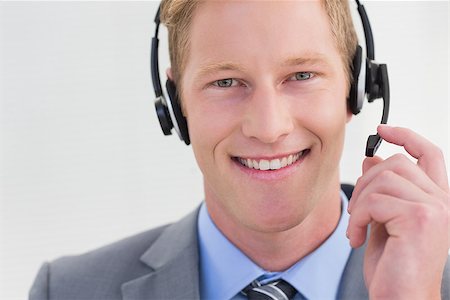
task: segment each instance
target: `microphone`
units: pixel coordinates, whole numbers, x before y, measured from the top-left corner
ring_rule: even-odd
[[[382,98],[383,100],[383,111],[381,120],[380,124],[387,124],[389,114],[390,100],[390,95],[389,82],[387,68],[386,64],[378,64],[375,62],[368,59],[367,65],[367,69],[370,74],[366,79],[371,82],[365,85],[371,90],[366,91],[368,96],[368,101],[372,103],[375,99]],[[383,139],[377,134],[368,136],[366,147],[366,151],[365,155],[368,157],[373,157],[378,149]]]

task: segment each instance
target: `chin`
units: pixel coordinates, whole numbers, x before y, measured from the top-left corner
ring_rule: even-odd
[[[247,216],[251,217],[246,219],[246,221],[249,227],[256,231],[270,233],[274,233],[289,230],[300,225],[307,217],[310,211],[304,206],[300,207],[298,204],[290,206],[285,204],[277,206],[273,203],[265,207],[261,206],[251,211]]]

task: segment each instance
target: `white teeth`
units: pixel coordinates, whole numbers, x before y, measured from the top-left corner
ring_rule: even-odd
[[[247,159],[247,165],[249,168],[253,168],[253,161],[251,159]]]
[[[279,159],[273,159],[275,160],[271,160],[270,163],[270,169],[275,170],[276,170],[281,168],[281,163]]]
[[[283,157],[281,161],[281,166],[282,168],[287,166],[287,158],[285,157]]]
[[[270,168],[270,162],[267,160],[262,159],[261,161],[260,159],[259,165],[259,169],[265,171],[265,170],[269,170]]]
[[[259,163],[255,160],[253,160],[253,168],[255,169],[259,169]]]
[[[278,159],[268,160],[264,159],[258,160],[260,161],[249,159],[238,158],[238,161],[243,165],[249,168],[263,171],[270,170],[277,170],[293,164],[301,157],[304,155],[304,151],[299,152],[299,153]]]
[[[293,156],[291,155],[289,155],[287,159],[287,164],[290,165],[292,164],[293,160]]]

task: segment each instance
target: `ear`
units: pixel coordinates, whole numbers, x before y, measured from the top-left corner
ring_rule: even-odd
[[[353,114],[350,109],[347,109],[347,118],[346,123],[349,123],[351,120],[353,116]]]
[[[168,78],[172,81],[174,80],[173,77],[172,70],[170,67],[166,69],[166,74]]]

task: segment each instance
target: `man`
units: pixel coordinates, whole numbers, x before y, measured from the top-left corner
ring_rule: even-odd
[[[78,257],[64,258],[43,266],[30,293],[30,299],[254,299],[253,295],[299,299],[379,299],[450,299],[449,269],[445,267],[448,254],[449,187],[442,153],[432,144],[408,129],[380,126],[377,133],[388,142],[402,146],[418,163],[413,162],[400,154],[384,160],[377,157],[366,159],[363,164],[363,174],[357,182],[350,203],[340,189],[339,166],[346,124],[352,119],[347,103],[351,73],[350,66],[356,47],[356,40],[346,1],[337,0],[317,1],[197,1],[169,0],[162,5],[162,19],[170,29],[171,67],[167,74],[177,85],[195,156],[204,177],[205,201],[201,208],[175,224],[161,227]]]

